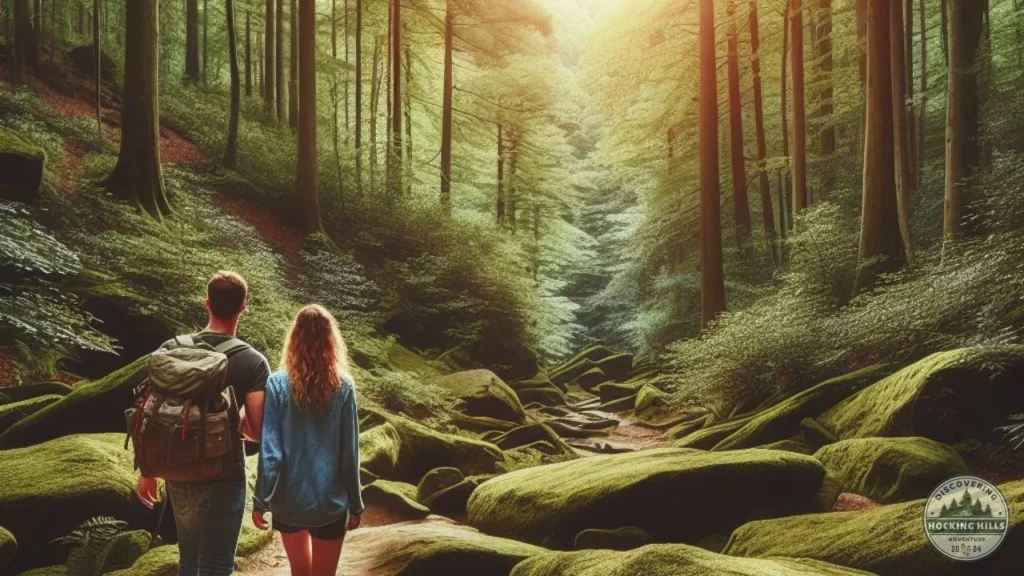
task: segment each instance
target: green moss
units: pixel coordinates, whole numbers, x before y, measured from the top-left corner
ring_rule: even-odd
[[[595,362],[613,355],[614,353],[603,345],[596,345],[587,348],[581,351],[554,369],[549,371],[553,373],[565,368],[576,364],[584,360]]]
[[[612,379],[618,381],[626,380],[633,367],[633,354],[624,353],[618,354],[601,359],[596,362],[597,366]]]
[[[424,502],[435,493],[439,491],[455,485],[463,480],[464,476],[459,469],[452,467],[440,467],[432,470],[425,474],[418,484],[416,494],[416,500],[420,502]]]
[[[956,574],[1014,574],[1019,572],[1020,548],[1024,543],[1024,480],[999,486],[1010,506],[1010,528],[1006,539],[997,553],[980,562],[963,564],[949,559],[937,552],[927,538],[922,523],[923,500],[883,506],[863,511],[814,514],[751,522],[740,527],[733,534],[724,552],[734,556],[757,557],[789,556],[814,559],[848,566],[876,574],[907,576],[944,576]]]
[[[17,541],[14,535],[9,531],[0,526],[0,570],[4,570],[8,566],[13,563],[17,550]]]
[[[815,498],[825,475],[824,468],[811,457],[778,451],[758,450],[712,453],[676,448],[659,448],[640,452],[593,456],[510,472],[485,482],[474,493],[468,504],[469,523],[489,533],[561,549],[570,548],[580,530],[634,525],[645,530],[659,541],[695,542],[712,531],[727,534],[752,515],[774,516],[797,511],[820,510]],[[775,486],[773,491],[751,490],[750,486]],[[730,494],[730,498],[705,498],[709,493]],[[701,518],[701,522],[683,522],[679,518]]]
[[[68,570],[66,566],[62,565],[54,565],[52,566],[47,566],[35,568],[21,573],[20,576],[68,576]]]
[[[793,452],[801,454],[813,455],[816,449],[816,447],[807,443],[801,436],[794,439],[787,439],[760,446],[758,448]]]
[[[810,417],[806,417],[801,420],[800,425],[800,436],[806,443],[812,446],[818,447],[833,443],[837,441],[837,437],[830,431],[825,428],[814,418]]]
[[[646,384],[639,388],[636,398],[634,407],[637,417],[644,421],[648,421],[656,419],[659,415],[667,409],[669,402],[668,395],[661,391],[652,384]]]
[[[7,404],[0,405],[0,434],[22,419],[61,399],[61,395],[45,395]]]
[[[69,436],[30,447],[0,451],[0,517],[19,542],[19,564],[32,565],[49,556],[48,542],[69,533],[88,519],[98,516],[111,516],[138,528],[149,527],[154,515],[137,503],[134,493],[137,476],[133,469],[133,454],[123,448],[124,435],[119,434]]]
[[[586,529],[577,534],[573,545],[577,550],[590,549],[625,550],[630,550],[653,543],[651,536],[644,530],[635,526],[625,526],[611,529]]]
[[[429,362],[424,358],[398,343],[391,341],[387,347],[386,354],[386,367],[392,371],[397,371],[413,373],[422,378],[428,379],[437,377],[440,373],[437,366]]]
[[[467,503],[472,494],[484,479],[480,477],[465,478],[455,485],[439,490],[423,501],[433,513],[452,516],[466,514]]]
[[[105,576],[174,576],[177,572],[179,557],[177,546],[171,545],[151,549],[142,556],[129,568],[113,572]]]
[[[606,383],[597,387],[596,392],[603,403],[605,403],[626,398],[638,394],[642,384],[621,383]]]
[[[714,425],[699,429],[685,436],[680,440],[676,441],[673,445],[680,447],[694,448],[706,450],[710,450],[714,448],[723,440],[728,437],[747,424],[754,416],[749,415],[744,417],[723,422]]]
[[[512,571],[511,576],[692,576],[718,575],[739,576],[871,576],[859,571],[814,560],[787,558],[755,559],[729,557],[692,546],[681,544],[654,544],[629,551],[591,550],[543,554],[525,560]]]
[[[517,390],[517,395],[523,404],[537,403],[546,406],[566,406],[568,402],[563,392],[552,384],[551,386],[528,388]]]
[[[566,385],[571,382],[580,375],[596,367],[596,364],[587,358],[584,358],[577,361],[563,365],[563,366],[554,370],[549,373],[551,381],[557,385]]]
[[[581,389],[591,393],[595,393],[598,386],[613,379],[605,373],[600,367],[594,367],[580,374],[572,380],[572,385],[578,386]]]
[[[27,400],[38,397],[48,395],[55,395],[64,396],[70,393],[74,388],[61,382],[43,382],[39,383],[4,387],[0,387],[0,405]]]
[[[538,441],[544,441],[550,444],[556,451],[568,455],[575,455],[574,451],[548,426],[542,423],[534,423],[511,430],[494,439],[493,443],[504,450],[510,449],[531,444]]]
[[[766,444],[785,439],[799,432],[800,421],[805,417],[814,417],[827,410],[839,402],[888,374],[889,370],[888,365],[876,365],[828,380],[797,394],[761,411],[742,427],[718,443],[716,450],[738,449]]]
[[[366,567],[372,565],[372,576],[420,576],[451,574],[482,576],[507,576],[513,567],[525,558],[546,552],[544,549],[524,543],[482,534],[470,528],[443,521],[430,521],[414,524],[398,524],[357,530],[348,535],[339,573],[352,574],[365,573]]]
[[[425,518],[431,512],[428,508],[417,501],[417,486],[406,483],[383,480],[378,480],[362,489],[365,505],[376,505],[383,506],[391,513],[405,519],[418,519]]]
[[[1024,386],[1018,385],[1024,369],[1024,347],[1020,346],[966,348],[933,354],[864,389],[818,417],[821,424],[841,438],[852,438],[876,436],[922,436],[953,444],[965,438],[989,438],[994,436],[993,429],[1002,423],[1024,403]]]
[[[134,387],[145,377],[148,360],[147,355],[97,381],[77,385],[70,394],[19,421],[0,435],[0,449],[15,448],[43,442],[71,434],[98,432],[125,432],[124,410],[131,404]]]
[[[464,413],[471,416],[493,418],[521,424],[525,421],[525,414],[520,400],[514,391],[494,373],[488,370],[470,370],[456,373],[436,379],[435,384],[450,391],[461,400],[464,406]]]
[[[883,503],[898,502],[926,497],[942,480],[955,476],[967,474],[969,470],[957,452],[952,447],[924,438],[914,437],[902,438],[869,438],[844,440],[821,448],[814,456],[821,461],[831,475],[839,481],[843,491],[863,495]]]
[[[96,561],[96,564],[100,569],[98,574],[106,574],[110,572],[130,567],[149,549],[150,535],[146,530],[138,530],[120,534],[109,541]]]

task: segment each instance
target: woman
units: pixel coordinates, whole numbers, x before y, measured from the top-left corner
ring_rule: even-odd
[[[358,440],[358,423],[354,383],[349,374],[347,350],[334,317],[322,307],[313,305],[300,310],[286,336],[280,370],[270,376],[266,387],[260,456],[252,517],[255,525],[262,530],[269,528],[263,514],[271,511],[274,529],[281,533],[293,576],[333,576],[336,572],[346,531],[358,527],[363,507],[360,491]]]

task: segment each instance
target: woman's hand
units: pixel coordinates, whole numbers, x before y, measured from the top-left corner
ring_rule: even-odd
[[[348,519],[346,526],[346,530],[353,530],[359,527],[361,520],[361,514],[356,514],[350,513]]]
[[[256,528],[262,531],[265,531],[269,529],[269,525],[266,521],[264,517],[265,512],[258,510],[252,510],[252,521]]]
[[[136,495],[139,501],[145,506],[150,509],[154,509],[155,504],[159,499],[157,479],[140,476],[137,482]]]

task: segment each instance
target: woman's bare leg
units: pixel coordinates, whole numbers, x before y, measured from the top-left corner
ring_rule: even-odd
[[[312,571],[311,576],[335,576],[337,571],[344,538],[340,538],[332,540],[322,540],[315,538],[311,538],[312,548]]]
[[[304,530],[299,532],[289,534],[281,533],[282,541],[288,557],[291,569],[291,576],[312,576],[312,559],[311,538],[308,531]]]

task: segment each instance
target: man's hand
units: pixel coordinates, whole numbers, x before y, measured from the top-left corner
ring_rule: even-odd
[[[265,512],[258,510],[252,510],[252,521],[256,528],[262,531],[265,531],[269,529],[269,525],[266,521],[264,517]]]
[[[361,514],[356,514],[350,513],[348,519],[346,526],[346,530],[353,530],[359,527],[361,520]]]
[[[159,498],[158,493],[158,488],[157,479],[140,476],[137,483],[136,495],[141,503],[149,509],[153,509]]]

